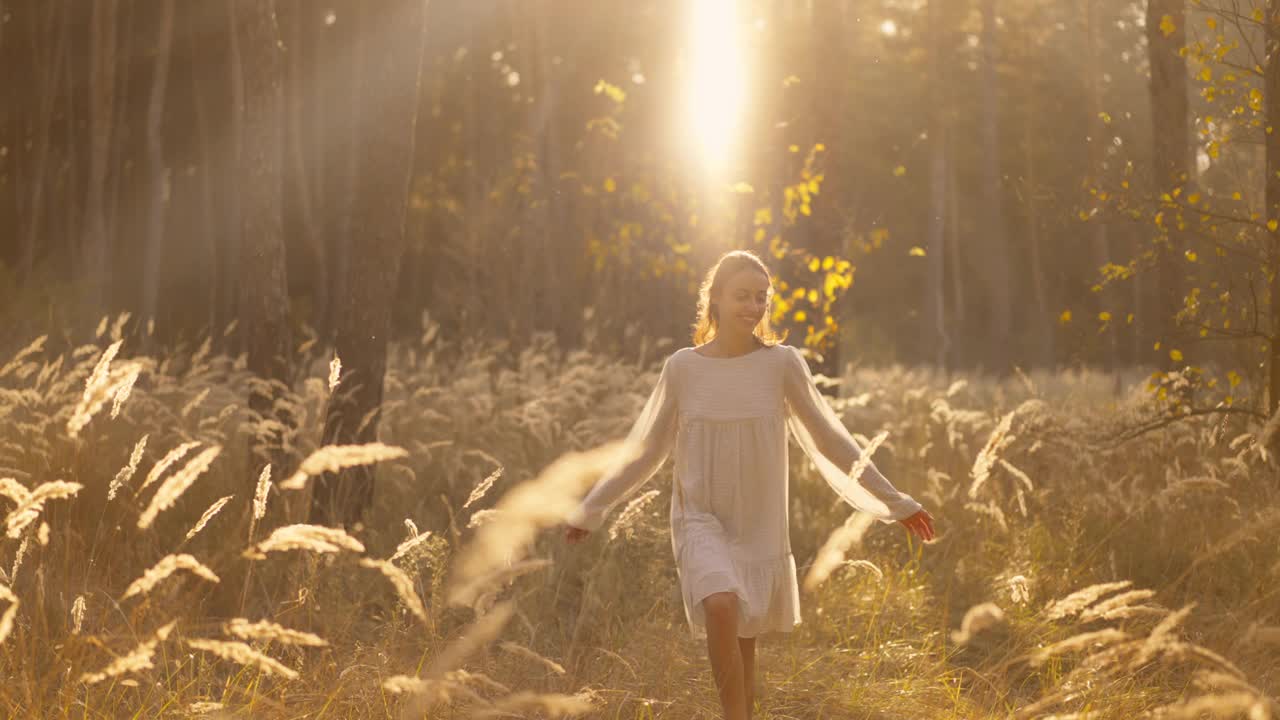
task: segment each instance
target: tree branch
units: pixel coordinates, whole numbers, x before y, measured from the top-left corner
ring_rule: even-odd
[[[1118,448],[1125,443],[1153,431],[1170,426],[1180,421],[1195,417],[1223,415],[1238,415],[1252,418],[1262,421],[1268,420],[1267,415],[1245,408],[1223,407],[1198,408],[1182,413],[1172,413],[1141,424],[1123,429],[1115,435],[1113,442],[1103,445],[1104,449],[1113,450]]]

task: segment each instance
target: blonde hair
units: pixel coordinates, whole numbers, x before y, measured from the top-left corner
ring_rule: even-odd
[[[736,250],[724,253],[707,272],[699,289],[697,307],[697,318],[693,326],[693,343],[700,346],[716,337],[719,322],[718,309],[712,300],[723,288],[728,279],[743,270],[753,270],[763,273],[770,283],[769,297],[773,298],[772,276],[764,262],[754,253],[748,250]],[[781,336],[774,332],[770,324],[770,315],[768,309],[753,330],[753,334],[764,346],[769,347],[781,343],[786,337],[785,331]]]

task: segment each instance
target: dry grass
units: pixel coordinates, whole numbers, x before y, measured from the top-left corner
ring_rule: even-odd
[[[685,628],[666,526],[671,464],[589,542],[569,548],[559,540],[558,517],[623,449],[606,442],[624,435],[656,376],[592,348],[564,352],[545,336],[517,353],[494,343],[442,340],[437,329],[392,353],[379,444],[319,448],[323,407],[340,385],[341,363],[321,347],[299,356],[309,370],[281,400],[299,420],[296,428],[277,427],[243,407],[253,380],[240,359],[217,354],[215,337],[156,357],[140,356],[132,319],[105,318],[95,340],[75,347],[43,337],[0,355],[0,505],[6,528],[0,563],[0,704],[8,716],[336,718],[596,717],[676,720],[717,717],[704,647]],[[842,377],[846,400],[836,403],[853,430],[885,432],[875,464],[934,513],[940,537],[923,548],[900,528],[851,520],[798,452],[793,452],[791,527],[797,565],[808,578],[803,623],[792,635],[759,644],[759,718],[989,718],[1280,717],[1280,594],[1274,539],[1280,467],[1267,444],[1280,422],[1189,420],[1107,450],[1115,425],[1150,410],[1140,390],[1115,398],[1112,376],[1036,373],[1006,382],[887,368]],[[305,526],[307,477],[359,463],[379,463],[375,504],[362,528]],[[284,467],[267,467],[249,451],[267,431],[285,440]],[[672,347],[645,341],[638,355],[650,364]]]

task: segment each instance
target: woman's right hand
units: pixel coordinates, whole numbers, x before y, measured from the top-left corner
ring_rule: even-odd
[[[569,544],[575,544],[579,543],[586,538],[590,531],[576,527],[565,525],[565,541]]]

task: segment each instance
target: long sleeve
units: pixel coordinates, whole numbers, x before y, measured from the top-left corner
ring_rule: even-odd
[[[796,349],[789,347],[783,384],[787,411],[787,423],[793,435],[829,485],[848,504],[886,523],[891,523],[908,517],[920,510],[922,506],[910,496],[897,490],[873,464],[868,464],[856,482],[848,474],[863,453],[838,416],[818,390],[806,362]]]
[[[653,476],[666,460],[675,444],[678,421],[678,407],[672,358],[668,356],[657,382],[643,409],[626,438],[620,459],[608,469],[565,521],[571,526],[594,531],[600,527],[609,513],[617,504],[640,488]]]

